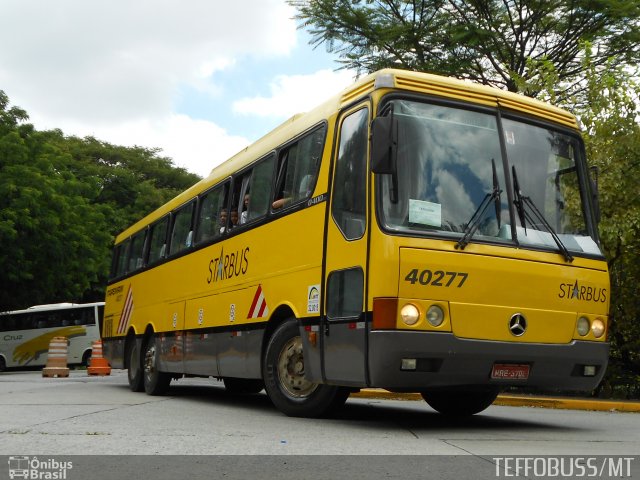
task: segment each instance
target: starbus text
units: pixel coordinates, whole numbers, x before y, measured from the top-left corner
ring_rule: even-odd
[[[214,282],[231,278],[246,274],[249,265],[248,254],[250,250],[248,246],[244,250],[240,250],[228,254],[224,254],[224,250],[222,249],[219,257],[210,260],[208,269],[209,273],[207,277],[207,283],[210,284]]]

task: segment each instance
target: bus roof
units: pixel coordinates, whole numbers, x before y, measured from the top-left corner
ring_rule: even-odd
[[[309,112],[295,115],[212,170],[209,176],[200,181],[122,232],[116,238],[116,243],[121,242],[147,225],[162,217],[169,212],[190,200],[198,194],[266,155],[284,143],[334,114],[344,107],[370,95],[374,90],[391,89],[424,93],[435,96],[470,102],[491,107],[512,110],[542,118],[576,130],[578,126],[575,116],[564,110],[526,96],[462,80],[432,74],[394,69],[384,69],[363,77],[339,94],[331,98]]]
[[[0,312],[0,315],[26,313],[44,311],[49,311],[74,308],[79,308],[97,306],[104,306],[104,302],[95,302],[80,304],[75,303],[63,302],[64,303],[49,304],[37,305],[29,307],[25,309],[12,311]]]

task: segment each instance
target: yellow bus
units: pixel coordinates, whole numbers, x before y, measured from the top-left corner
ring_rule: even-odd
[[[369,386],[401,392],[420,392],[429,405],[443,414],[470,415],[487,408],[502,388],[511,386],[590,391],[602,380],[608,360],[607,326],[610,288],[607,267],[597,236],[598,203],[576,120],[570,113],[535,100],[496,89],[424,73],[385,69],[363,78],[342,93],[308,113],[295,116],[212,171],[210,175],[117,236],[106,303],[103,335],[106,353],[114,368],[127,368],[131,390],[162,395],[171,380],[187,376],[220,377],[231,392],[257,392],[264,388],[275,406],[287,415],[317,417],[344,403],[350,393]]]

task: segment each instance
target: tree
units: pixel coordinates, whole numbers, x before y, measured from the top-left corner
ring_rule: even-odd
[[[609,0],[287,0],[298,11],[296,18],[311,32],[313,45],[326,44],[328,50],[338,54],[344,67],[353,69],[360,73],[391,67],[430,72],[467,79],[535,97],[546,86],[542,83],[541,68],[551,65],[557,76],[555,96],[565,99],[584,87],[583,78],[582,45],[588,41],[593,47],[592,64],[597,75],[612,67],[636,63],[640,55],[640,2]]]
[[[612,285],[609,339],[611,343],[610,364],[603,389],[618,396],[640,399],[640,304],[637,297],[637,287],[640,282],[640,198],[637,194],[637,189],[640,184],[640,126],[638,120],[640,113],[640,86],[628,70],[619,67],[609,69],[607,73],[598,77],[592,74],[593,67],[587,54],[585,61],[587,88],[583,103],[573,106],[583,125],[587,154],[591,164],[598,169],[601,217],[599,229],[611,276]]]
[[[0,246],[0,311],[21,308],[40,303],[100,300],[104,298],[114,236],[119,232],[199,180],[198,176],[173,166],[170,159],[159,156],[159,150],[116,146],[91,138],[65,137],[60,130],[38,131],[25,121],[29,118],[25,111],[15,106],[10,107],[6,94],[0,90]]]

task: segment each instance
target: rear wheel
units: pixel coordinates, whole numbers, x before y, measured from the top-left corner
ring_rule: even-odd
[[[144,352],[144,358],[143,369],[144,373],[143,378],[145,392],[150,395],[161,395],[165,393],[169,386],[171,379],[171,375],[167,373],[158,371],[159,357],[159,352],[156,343],[155,336],[151,335],[145,343]]]
[[[263,363],[263,375],[265,388],[271,400],[277,408],[288,416],[305,417],[318,417],[344,404],[349,394],[349,390],[342,387],[313,383],[305,378],[304,358],[302,344],[297,324],[295,319],[289,319],[277,328],[268,342]]]
[[[128,374],[128,380],[130,389],[135,392],[140,392],[144,391],[143,371],[141,365],[140,353],[137,341],[132,338],[127,347],[128,357],[128,366],[127,370]]]
[[[430,391],[422,392],[423,399],[434,409],[440,413],[449,416],[463,417],[473,415],[482,411],[489,407],[494,402],[500,390],[496,388],[487,388],[489,389],[471,390],[456,390]]]
[[[0,372],[4,372],[5,371],[7,367],[6,366],[6,362],[4,358],[5,357],[0,356]]]
[[[82,361],[81,365],[84,367],[89,367],[90,361],[90,360],[92,353],[90,349],[83,354]]]
[[[262,380],[237,378],[225,377],[223,380],[226,389],[229,393],[236,394],[256,394],[264,389],[264,383]]]

